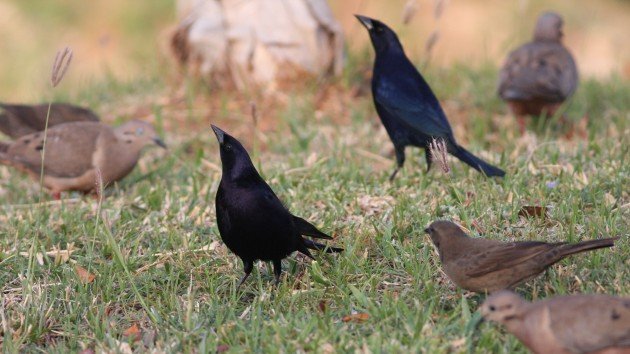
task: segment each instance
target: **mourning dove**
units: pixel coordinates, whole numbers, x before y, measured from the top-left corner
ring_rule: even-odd
[[[3,111],[0,115],[0,131],[12,138],[16,139],[22,136],[44,130],[48,113],[48,104],[28,105],[0,103],[0,107]],[[48,123],[49,128],[59,124],[77,121],[99,121],[99,117],[89,109],[64,103],[53,103],[50,107],[50,113]]]
[[[538,354],[605,353],[630,353],[630,298],[623,298],[605,295],[583,295],[561,296],[530,303],[511,291],[503,290],[490,296],[481,306],[480,311],[486,320],[501,323],[526,346],[533,352]]]
[[[587,241],[571,244],[563,242],[557,243],[550,243],[533,241],[517,242],[502,242],[495,240],[479,238],[471,238],[457,225],[449,221],[435,221],[425,230],[430,236],[438,250],[443,269],[447,276],[457,285],[462,288],[479,293],[511,288],[537,275],[553,264],[572,254],[605,247],[612,247],[618,238],[611,238]]]
[[[57,125],[49,129],[46,141],[43,183],[58,199],[60,192],[73,190],[87,192],[95,190],[98,173],[100,173],[104,186],[123,178],[133,170],[139,158],[141,150],[150,143],[165,147],[164,143],[160,140],[151,124],[134,120],[114,128],[95,122],[76,122]],[[41,168],[44,132],[36,132],[22,137],[9,144],[0,143],[0,163],[13,166],[27,173],[39,181]]]
[[[521,134],[525,128],[524,116],[529,115],[539,116],[544,113],[551,117],[561,104],[576,91],[578,83],[578,73],[572,54],[561,44],[563,19],[557,14],[552,12],[545,12],[539,18],[534,33],[533,41],[523,45],[510,53],[500,72],[498,95],[509,104],[513,112],[517,117]]]

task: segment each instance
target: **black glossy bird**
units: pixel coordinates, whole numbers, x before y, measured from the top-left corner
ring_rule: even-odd
[[[253,268],[254,260],[273,261],[276,284],[279,282],[281,271],[281,261],[296,250],[314,260],[308,249],[323,250],[329,253],[344,251],[340,248],[329,247],[302,237],[302,235],[323,239],[333,239],[305,220],[291,214],[256,170],[247,152],[240,142],[217,127],[211,125],[220,145],[220,153],[222,164],[222,176],[216,196],[216,212],[218,228],[223,241],[230,250],[242,259],[245,273],[238,286],[246,280]]]
[[[443,139],[446,144],[448,152],[465,163],[488,176],[504,176],[504,171],[485,162],[457,144],[448,121],[437,99],[429,86],[405,54],[402,46],[395,32],[381,22],[364,16],[355,15],[358,19],[368,30],[375,53],[375,59],[372,80],[372,91],[376,110],[394,145],[396,154],[397,167],[390,177],[391,181],[403,165],[405,160],[405,147],[409,145],[424,148],[428,166],[430,170],[431,160],[429,145],[433,139]]]

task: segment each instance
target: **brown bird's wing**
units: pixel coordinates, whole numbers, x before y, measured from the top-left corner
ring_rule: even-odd
[[[626,347],[630,352],[630,298],[621,298],[604,295],[578,295],[574,296],[564,296],[541,302],[539,306],[547,306],[550,312],[551,322],[551,330],[560,343],[573,352],[585,353],[598,351],[608,347]]]
[[[81,176],[87,171],[93,168],[93,157],[98,137],[107,127],[98,123],[86,122],[78,122],[59,125],[48,130],[44,168],[45,174],[53,177],[68,178]],[[11,144],[5,154],[6,159],[17,165],[38,174],[41,167],[41,154],[44,136],[43,131],[24,136]]]
[[[31,105],[27,105],[0,103],[0,107],[4,112],[0,114],[0,131],[15,139],[25,135],[44,130],[48,113],[48,104]],[[61,103],[53,103],[50,108],[50,114],[48,120],[48,128],[63,123],[78,121],[99,121],[98,116],[90,110],[82,107]]]
[[[576,64],[568,50],[559,43],[551,42],[532,42],[522,46],[510,53],[500,73],[499,86],[498,92],[500,97],[506,100],[524,101],[538,99],[549,102],[562,102],[574,92],[578,83],[578,76]]]
[[[478,277],[499,270],[512,267],[527,261],[548,251],[552,248],[562,244],[552,244],[541,242],[532,241],[530,242],[523,242],[503,243],[491,245],[482,250],[473,257],[467,258],[466,268],[468,268],[466,275],[470,277]]]

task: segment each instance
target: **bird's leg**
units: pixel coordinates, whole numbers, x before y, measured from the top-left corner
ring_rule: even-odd
[[[521,115],[518,115],[517,118],[517,122],[521,136],[522,136],[525,134],[526,128],[526,120],[525,116]]]
[[[425,150],[425,156],[427,164],[427,173],[430,171],[432,162],[432,158],[430,149],[427,147],[423,150]]]
[[[392,182],[400,169],[404,166],[405,158],[404,147],[401,147],[395,146],[395,150],[397,163],[397,167],[396,168],[389,178],[389,181]]]
[[[237,287],[237,291],[240,287],[245,281],[249,276],[253,269],[253,261],[245,260],[243,260],[244,270],[245,273],[241,279]]]
[[[280,282],[280,278],[282,270],[282,268],[281,259],[275,259],[274,261],[273,259],[273,264],[275,280],[275,285],[277,286]]]
[[[392,182],[400,169],[400,168],[401,167],[397,166],[392,174],[390,175],[389,180],[391,182]]]

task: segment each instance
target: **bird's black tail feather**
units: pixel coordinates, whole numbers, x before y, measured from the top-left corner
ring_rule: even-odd
[[[451,153],[451,154],[478,171],[479,171],[490,177],[502,177],[506,174],[504,171],[492,165],[491,165],[477,157],[462,147],[460,146],[456,146]]]
[[[310,249],[317,250],[325,251],[327,253],[338,253],[344,251],[344,249],[325,245],[323,244],[318,243],[309,239],[303,239],[305,246]]]
[[[332,239],[332,237],[324,233],[319,230],[314,226],[307,221],[302,218],[293,215],[293,221],[299,232],[302,235],[311,236],[309,237],[324,239]]]

